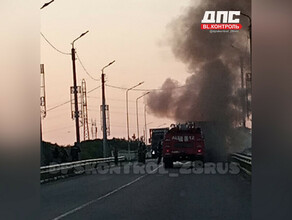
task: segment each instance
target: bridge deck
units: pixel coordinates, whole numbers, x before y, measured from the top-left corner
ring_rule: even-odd
[[[244,178],[242,174],[181,174],[181,172],[191,172],[192,169],[187,167],[182,171],[183,165],[176,164],[174,168],[169,170],[169,173],[164,173],[165,169],[161,166],[150,174],[149,173],[135,174],[139,169],[137,167],[128,174],[123,173],[121,174],[97,174],[77,176],[62,180],[41,185],[41,211],[42,219],[161,219],[165,218],[170,219],[222,219],[226,220],[230,219],[244,220],[251,219],[251,185],[249,180]],[[152,160],[151,169],[154,170],[156,166]],[[111,170],[118,172],[117,166]]]

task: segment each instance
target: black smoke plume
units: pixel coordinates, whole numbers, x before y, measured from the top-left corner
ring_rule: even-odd
[[[244,0],[239,1],[229,0],[202,0],[198,6],[191,6],[186,10],[184,14],[172,22],[169,27],[171,32],[169,42],[175,57],[187,64],[188,69],[191,74],[186,80],[185,84],[181,85],[176,81],[170,78],[165,81],[160,90],[151,92],[148,97],[147,102],[151,113],[157,116],[162,117],[170,118],[182,123],[189,121],[200,121],[202,125],[205,129],[206,141],[209,141],[208,147],[213,150],[211,152],[219,157],[224,157],[227,152],[238,151],[246,147],[250,143],[244,143],[242,139],[250,137],[250,135],[242,135],[242,129],[235,129],[240,123],[246,108],[244,99],[245,89],[241,89],[241,66],[244,72],[249,71],[249,27],[250,23],[248,17],[240,16],[240,22],[243,27],[239,32],[233,33],[211,33],[206,30],[201,30],[201,24],[205,11],[231,11],[237,10],[249,15],[250,13],[250,0]],[[242,60],[243,65],[240,65],[240,60]]]

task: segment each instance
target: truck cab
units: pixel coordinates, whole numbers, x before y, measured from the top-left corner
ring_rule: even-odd
[[[157,158],[158,152],[158,147],[159,143],[163,141],[165,137],[165,135],[169,130],[169,128],[152,128],[154,129],[150,129],[150,138],[149,140],[151,144],[151,157],[153,158]]]

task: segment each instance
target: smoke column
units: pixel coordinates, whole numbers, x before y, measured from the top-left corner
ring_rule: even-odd
[[[182,123],[190,121],[210,122],[208,123],[200,123],[206,134],[206,141],[209,141],[208,146],[217,157],[222,158],[229,152],[241,150],[245,147],[246,143],[243,143],[243,139],[248,138],[233,127],[240,122],[244,110],[244,104],[242,97],[245,93],[240,87],[240,58],[243,62],[245,72],[249,70],[249,46],[248,31],[249,21],[246,17],[240,16],[240,22],[243,27],[239,32],[233,33],[211,33],[206,30],[201,30],[201,24],[205,11],[228,11],[237,10],[250,15],[250,1],[243,0],[239,1],[227,0],[204,0],[197,6],[191,6],[185,10],[185,13],[170,24],[170,33],[169,42],[175,57],[186,64],[191,75],[186,80],[185,84],[181,85],[175,80],[168,78],[163,84],[160,90],[151,92],[148,97],[147,102],[151,113],[157,116],[170,118]]]

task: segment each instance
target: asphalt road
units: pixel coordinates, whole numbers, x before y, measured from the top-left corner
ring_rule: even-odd
[[[90,175],[86,174],[41,185],[41,219],[153,219],[220,219],[229,220],[251,219],[251,181],[243,175],[230,172],[223,174],[216,169],[216,174],[213,173],[212,165],[206,165],[205,170],[201,169],[202,173],[193,169],[188,164],[182,165],[177,163],[173,169],[165,170],[162,166],[158,167],[152,160],[146,167],[135,165],[133,169],[126,166],[112,168],[103,170],[99,169],[94,173]]]

